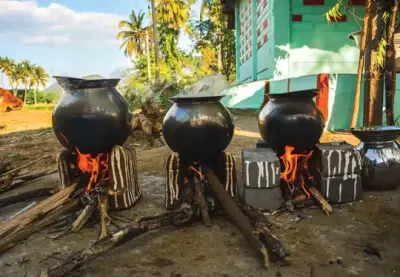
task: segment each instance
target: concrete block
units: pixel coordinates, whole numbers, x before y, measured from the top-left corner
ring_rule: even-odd
[[[271,188],[264,188],[260,189],[256,188],[245,188],[244,195],[244,203],[253,207],[259,209],[267,210],[272,212],[280,208],[283,202],[282,192],[279,186]]]
[[[243,178],[244,188],[272,188],[280,185],[280,161],[272,149],[268,148],[255,148],[251,149],[242,149],[242,174]]]
[[[326,198],[329,203],[343,203],[356,201],[361,199],[362,191],[362,182],[360,174],[349,174],[351,175],[337,176],[331,177],[321,176],[317,182],[320,191],[322,195]]]
[[[318,168],[320,174],[327,177],[348,175],[351,174],[359,174],[361,171],[361,157],[358,151],[351,145],[342,141],[337,142],[321,143],[316,145],[316,150],[314,151],[313,158],[317,160],[316,165]]]

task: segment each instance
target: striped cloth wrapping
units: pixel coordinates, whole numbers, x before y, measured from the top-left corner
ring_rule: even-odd
[[[165,165],[165,208],[168,210],[173,210],[178,208],[181,202],[180,196],[180,192],[183,186],[184,178],[186,176],[183,176],[189,167],[189,165],[185,165],[182,168],[182,162],[179,156],[179,154],[174,152],[167,158]],[[232,154],[226,152],[222,152],[219,158],[213,161],[209,162],[209,164],[214,170],[219,180],[224,186],[226,191],[235,199],[237,198],[237,180],[235,164],[235,159]]]
[[[74,180],[77,176],[77,156],[75,155],[71,152],[67,150],[63,150],[56,156],[56,161],[60,178],[60,188],[63,189],[71,185]]]
[[[168,210],[173,210],[179,207],[180,203],[179,198],[179,193],[181,185],[179,185],[183,182],[183,178],[180,173],[180,161],[179,154],[175,152],[170,154],[165,163],[165,208]]]
[[[120,146],[116,146],[112,149],[109,161],[109,186],[115,191],[120,191],[124,190],[123,194],[109,196],[109,205],[110,209],[124,209],[129,208],[135,204],[141,197],[141,190],[138,184],[137,165],[136,153],[134,149],[127,149]]]

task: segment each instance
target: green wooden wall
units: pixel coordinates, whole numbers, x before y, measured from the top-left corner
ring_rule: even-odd
[[[290,78],[319,73],[355,73],[357,69],[359,52],[355,45],[354,41],[349,39],[347,35],[360,29],[352,16],[348,14],[345,22],[327,22],[324,15],[338,0],[325,0],[323,5],[304,5],[303,0],[238,0],[236,5],[237,9],[236,26],[238,52],[238,68],[237,81],[241,83],[258,80]],[[247,6],[251,6],[251,16],[252,56],[242,63],[240,54],[243,49],[240,40],[240,35],[244,28],[242,27],[244,19],[241,15]],[[258,48],[261,39],[258,35],[258,29],[262,29],[261,35],[267,34],[268,40]],[[364,6],[354,6],[355,13],[361,18],[363,17]],[[262,28],[262,21],[266,18],[268,22],[267,28]],[[264,1],[266,1],[266,7],[262,8]],[[258,17],[260,9],[262,15]]]

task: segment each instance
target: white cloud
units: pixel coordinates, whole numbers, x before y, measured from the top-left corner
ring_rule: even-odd
[[[85,46],[93,46],[101,44],[110,43],[116,44],[120,43],[114,38],[118,32],[118,22],[123,19],[120,15],[92,12],[76,12],[60,4],[52,3],[47,7],[39,7],[37,3],[33,1],[0,1],[0,37],[6,36],[15,42],[25,44],[67,44]]]

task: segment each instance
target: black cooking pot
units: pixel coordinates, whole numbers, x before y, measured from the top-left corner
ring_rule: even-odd
[[[122,95],[115,89],[120,79],[109,79],[89,80],[59,76],[55,77],[64,92],[54,110],[52,118],[54,131],[56,136],[62,145],[71,151],[76,153],[76,147],[82,153],[95,155],[110,151],[114,145],[122,145],[128,137],[131,131],[131,115],[128,104]]]
[[[318,90],[306,90],[291,93],[277,94],[269,94],[269,101],[260,112],[258,117],[259,129],[264,140],[270,147],[275,149],[280,154],[284,153],[285,146],[289,145],[295,147],[296,152],[302,152],[311,150],[319,140],[323,132],[324,126],[324,118],[322,113],[312,99],[318,94]]]
[[[178,152],[181,156],[195,160],[199,160],[216,156],[226,149],[232,139],[234,130],[234,123],[228,110],[218,101],[224,96],[180,96],[170,98],[174,103],[166,115],[163,122],[163,135],[167,144],[173,151]]]
[[[357,148],[361,154],[362,160],[362,177],[363,187],[367,189],[378,190],[396,189],[400,184],[400,150],[396,142],[396,138],[400,137],[400,127],[394,126],[375,126],[377,127],[359,128],[350,129],[351,133],[358,138],[361,142]]]

